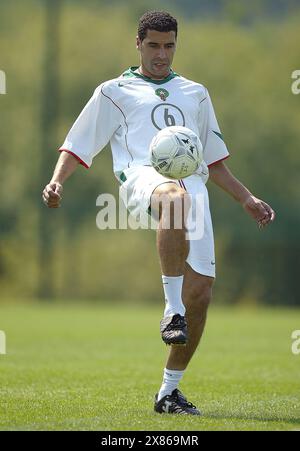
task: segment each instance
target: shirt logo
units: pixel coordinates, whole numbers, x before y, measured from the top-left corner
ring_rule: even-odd
[[[158,88],[157,90],[156,88],[155,94],[160,97],[161,100],[164,101],[166,100],[169,95],[169,93],[166,89],[162,88]]]
[[[118,83],[118,87],[123,87],[133,82],[131,81],[123,81],[125,82],[120,82]]]

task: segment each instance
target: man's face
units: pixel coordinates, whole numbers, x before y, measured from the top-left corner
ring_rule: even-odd
[[[144,75],[154,79],[160,79],[168,77],[176,49],[176,37],[174,31],[166,32],[161,32],[153,30],[147,30],[147,34],[144,40],[142,42],[137,36],[137,48],[140,52],[141,58],[141,64]]]

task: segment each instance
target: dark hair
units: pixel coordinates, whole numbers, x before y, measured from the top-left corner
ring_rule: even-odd
[[[141,17],[139,21],[138,32],[138,37],[142,42],[145,38],[148,30],[153,30],[161,32],[165,32],[174,31],[177,38],[177,33],[178,27],[177,20],[168,13],[163,11],[148,11]]]

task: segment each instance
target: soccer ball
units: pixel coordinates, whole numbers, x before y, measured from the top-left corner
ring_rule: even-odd
[[[157,172],[166,177],[174,179],[179,179],[187,177],[194,173],[203,161],[203,148],[199,138],[193,131],[185,127],[179,126],[172,126],[161,129],[152,140],[150,146],[150,157],[151,163]]]

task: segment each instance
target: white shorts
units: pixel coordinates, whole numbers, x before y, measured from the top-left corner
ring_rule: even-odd
[[[150,209],[152,193],[159,185],[170,182],[175,183],[186,190],[190,197],[192,204],[189,215],[189,219],[187,223],[192,226],[188,228],[187,237],[190,243],[190,250],[186,261],[192,268],[196,272],[206,276],[215,277],[215,263],[214,240],[207,188],[200,175],[194,174],[181,180],[177,180],[169,179],[161,175],[151,166],[134,166],[123,171],[120,178],[122,184],[120,188],[120,195],[126,207],[132,216],[143,224],[145,229],[150,223],[152,224]],[[145,222],[145,217],[147,220],[147,225]]]

